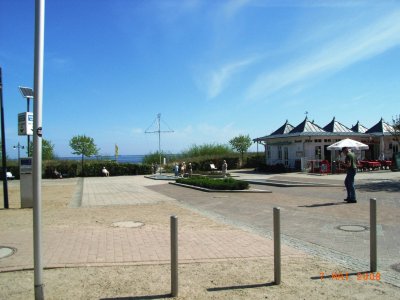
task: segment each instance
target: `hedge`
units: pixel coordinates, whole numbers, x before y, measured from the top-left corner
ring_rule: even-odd
[[[49,178],[54,178],[54,170],[57,169],[65,178],[70,177],[84,176],[87,177],[98,177],[102,176],[101,170],[104,166],[110,172],[110,176],[139,175],[144,175],[151,174],[151,165],[143,164],[122,163],[118,163],[111,161],[85,161],[83,171],[82,173],[82,166],[80,161],[62,161],[54,160],[52,161],[44,161],[42,171],[43,169],[42,178],[46,179]],[[18,165],[8,165],[7,170],[11,172],[16,179],[20,179],[19,169]]]
[[[193,176],[195,177],[177,179],[176,182],[179,183],[196,186],[210,189],[219,190],[243,190],[249,188],[249,183],[244,181],[236,180],[232,178],[216,179],[209,178],[205,177],[201,177]]]

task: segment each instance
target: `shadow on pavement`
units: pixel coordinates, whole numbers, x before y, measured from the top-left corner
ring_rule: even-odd
[[[125,297],[107,298],[102,298],[99,300],[132,300],[149,299],[159,299],[172,298],[172,295],[170,294],[159,294],[161,295],[157,295],[139,296]]]
[[[208,288],[207,291],[212,292],[222,291],[227,290],[246,289],[251,288],[256,288],[263,287],[274,286],[275,284],[274,282],[270,282],[268,283],[255,284],[245,285],[232,286],[222,287]]]
[[[346,202],[331,202],[331,203],[316,204],[306,205],[299,206],[297,207],[302,207],[311,208],[316,207],[333,206],[337,205],[350,204]]]
[[[357,184],[357,190],[368,192],[378,192],[380,191],[391,192],[395,193],[400,192],[400,182],[398,181],[382,181],[380,182],[374,182],[361,184]]]

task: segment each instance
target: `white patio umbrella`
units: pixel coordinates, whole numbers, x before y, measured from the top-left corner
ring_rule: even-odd
[[[327,150],[342,150],[343,147],[347,147],[356,150],[365,150],[369,149],[369,146],[360,142],[347,138],[346,138],[327,147]]]

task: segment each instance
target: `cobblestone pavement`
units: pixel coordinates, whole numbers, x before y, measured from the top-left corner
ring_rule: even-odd
[[[343,201],[345,190],[343,186],[344,174],[324,176],[319,176],[293,173],[273,176],[242,171],[232,173],[239,179],[263,181],[273,180],[285,182],[308,182],[311,186],[304,186],[278,187],[266,185],[255,185],[256,188],[264,188],[272,191],[271,194],[226,194],[207,193],[184,189],[179,187],[170,187],[165,185],[155,186],[152,189],[179,200],[182,204],[208,216],[238,227],[266,236],[271,236],[272,226],[272,213],[273,207],[281,207],[281,230],[285,244],[354,269],[366,271],[370,269],[369,264],[369,240],[370,236],[369,223],[370,198],[377,198],[378,242],[378,267],[387,282],[400,286],[400,273],[393,268],[400,263],[400,200],[399,196],[400,186],[400,174],[388,171],[359,173],[356,178],[358,198],[358,204],[348,204]],[[332,186],[319,186],[322,182]]]

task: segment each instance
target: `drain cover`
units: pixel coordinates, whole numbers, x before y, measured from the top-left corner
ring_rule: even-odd
[[[396,263],[398,264],[394,264],[390,266],[392,269],[398,272],[400,272],[400,263]]]
[[[144,223],[135,221],[122,221],[120,222],[116,222],[112,223],[112,227],[130,228],[136,228],[141,227],[145,224]]]
[[[337,227],[339,228],[338,229],[345,231],[352,232],[360,232],[368,230],[368,228],[367,226],[359,225],[341,225]]]
[[[3,258],[13,255],[16,251],[16,249],[14,248],[2,246],[0,246],[0,259]]]

